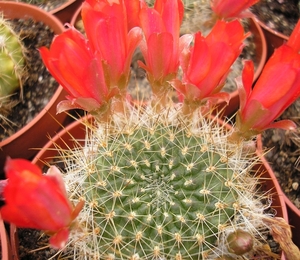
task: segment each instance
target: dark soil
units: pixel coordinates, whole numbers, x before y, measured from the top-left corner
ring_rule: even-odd
[[[19,259],[22,260],[44,260],[48,259],[54,255],[57,251],[49,247],[49,237],[41,232],[37,230],[29,229],[18,229],[17,234],[18,232],[18,238],[20,242],[19,245]]]
[[[271,150],[266,154],[266,158],[270,163],[280,184],[282,189],[285,193],[296,206],[300,209],[300,113],[299,115],[300,107],[300,99],[299,99],[293,104],[282,114],[281,119],[291,119],[297,124],[298,128],[294,131],[288,131],[277,129],[273,129],[266,131],[263,135],[263,143],[264,147]]]
[[[18,103],[13,108],[8,118],[13,123],[8,125],[4,122],[0,122],[1,127],[0,128],[0,141],[10,136],[19,130],[28,123],[42,110],[52,97],[58,86],[58,84],[46,69],[39,54],[38,48],[42,46],[50,46],[54,34],[52,30],[41,22],[36,22],[30,19],[26,20],[21,19],[19,20],[16,19],[11,21],[15,30],[20,36],[27,50],[26,53],[26,65],[27,74],[26,79],[23,85],[23,98],[20,100],[20,92],[14,95],[11,102]]]
[[[300,1],[296,0],[260,0],[257,4],[252,7],[252,12],[256,15],[258,19],[266,24],[270,28],[287,36],[289,36],[294,28],[300,16],[300,10],[299,12],[300,5]]]
[[[38,6],[39,7],[46,11],[51,11],[57,8],[69,0],[50,0],[52,1],[46,0],[11,0],[9,1],[22,2]]]

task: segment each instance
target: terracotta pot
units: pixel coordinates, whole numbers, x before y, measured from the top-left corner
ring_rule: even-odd
[[[291,225],[292,235],[293,242],[300,248],[300,209],[297,208],[285,194],[282,190],[272,168],[265,158],[264,156],[262,159],[264,162],[266,168],[274,180],[275,185],[278,187],[278,192],[279,190],[280,197],[282,197],[287,207],[288,217],[289,224]],[[262,140],[261,136],[258,136],[257,143],[258,149],[259,151],[263,151],[263,147]]]
[[[285,42],[289,39],[289,37],[272,29],[269,27],[264,23],[257,18],[255,18],[255,20],[259,25],[261,27],[266,39],[267,47],[267,59],[269,59],[273,53],[275,49],[279,47]]]
[[[255,70],[254,83],[258,78],[261,73],[264,66],[266,62],[267,54],[267,45],[265,37],[263,32],[260,26],[255,19],[249,18],[250,24],[249,30],[253,34],[256,47],[256,57],[257,57],[256,61],[257,66]],[[238,91],[236,90],[230,94],[230,100],[228,104],[225,102],[219,102],[217,110],[221,111],[223,108],[224,110],[220,116],[230,116],[234,114],[238,110],[239,106],[239,100]],[[71,25],[75,26],[77,22],[81,19],[81,7],[79,7],[72,17],[71,21]]]
[[[47,136],[48,134],[52,135],[58,131],[66,118],[66,114],[62,113],[56,116],[56,107],[59,101],[63,100],[66,94],[62,87],[59,86],[51,100],[37,116],[25,126],[13,135],[0,142],[0,172],[1,172],[7,156],[14,158],[20,157],[21,158],[31,158],[38,152],[33,148],[41,148],[49,140]],[[32,18],[35,20],[42,21],[47,25],[53,29],[56,34],[63,32],[64,28],[60,21],[52,15],[32,5],[14,2],[0,1],[0,12],[3,12],[5,18],[11,19],[16,18]]]
[[[9,242],[8,236],[6,231],[4,223],[0,214],[0,234],[1,248],[2,260],[13,260],[11,249]]]
[[[48,12],[50,13],[57,17],[63,24],[68,23],[70,23],[75,11],[80,7],[83,1],[84,0],[68,0],[68,1],[57,8],[54,9]]]

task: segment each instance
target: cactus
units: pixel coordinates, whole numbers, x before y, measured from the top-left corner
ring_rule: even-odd
[[[238,259],[239,255],[243,255],[241,259],[251,259],[257,248],[264,248],[263,233],[267,228],[261,219],[269,217],[262,212],[270,205],[263,205],[261,196],[256,190],[257,178],[253,177],[252,166],[259,160],[253,153],[247,154],[241,145],[229,143],[227,139],[230,132],[212,118],[195,115],[192,120],[188,120],[182,115],[180,107],[176,105],[159,113],[149,107],[129,110],[126,115],[114,114],[110,122],[89,127],[85,147],[74,151],[66,150],[64,156],[66,165],[65,183],[74,202],[82,199],[86,201],[84,210],[79,217],[79,226],[73,231],[70,242],[75,259],[215,259]]]
[[[25,66],[25,61],[24,48],[19,38],[15,33],[7,21],[2,17],[0,20],[0,97],[4,97],[13,94],[16,90],[22,86],[21,80],[24,74]]]

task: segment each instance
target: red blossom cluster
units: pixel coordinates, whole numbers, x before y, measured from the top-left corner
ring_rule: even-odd
[[[248,36],[237,18],[245,16],[249,7],[259,0],[212,0],[210,5],[219,18],[209,34],[205,38],[199,31],[193,35],[180,35],[180,28],[183,17],[184,6],[181,0],[156,0],[153,8],[149,7],[144,0],[86,0],[82,7],[82,17],[87,37],[87,39],[73,27],[55,38],[50,50],[44,47],[40,49],[43,60],[49,70],[57,80],[69,93],[68,100],[60,103],[58,107],[58,112],[73,108],[81,108],[90,112],[107,111],[107,107],[113,97],[126,97],[126,89],[130,75],[130,63],[134,52],[138,46],[144,57],[145,63],[139,62],[140,66],[147,72],[147,77],[155,97],[164,96],[166,90],[171,86],[177,90],[180,101],[186,104],[200,105],[213,103],[221,99],[228,101],[229,95],[221,91],[231,66],[241,53],[244,39]],[[237,127],[242,135],[249,137],[271,127],[290,128],[294,126],[290,121],[272,123],[293,102],[299,97],[300,87],[298,80],[300,74],[299,69],[299,26],[297,26],[288,43],[278,49],[265,67],[260,78],[252,92],[253,66],[250,61],[245,61],[245,68],[240,85],[241,108],[237,116],[238,122]],[[179,79],[178,74],[179,66],[184,74]]]
[[[243,41],[247,36],[238,20],[228,21],[218,20],[211,32],[207,37],[202,36],[200,32],[193,35],[180,35],[180,28],[183,17],[184,8],[182,0],[156,0],[153,8],[148,6],[144,0],[121,0],[117,1],[101,0],[86,0],[83,4],[81,14],[86,34],[86,38],[73,27],[68,28],[65,32],[55,38],[49,50],[44,47],[40,49],[43,60],[50,72],[69,93],[68,100],[61,102],[58,107],[58,112],[74,108],[81,108],[90,112],[103,111],[113,97],[124,97],[130,74],[130,64],[134,50],[139,47],[146,63],[139,62],[140,66],[145,70],[154,95],[158,97],[165,94],[165,90],[172,86],[177,90],[182,101],[195,102],[218,98],[227,98],[226,93],[219,94],[231,66],[239,55],[243,47]],[[220,2],[212,1],[212,9],[225,9]],[[179,67],[183,68],[183,78],[179,80],[177,76]],[[239,4],[239,12],[250,5],[246,4]]]

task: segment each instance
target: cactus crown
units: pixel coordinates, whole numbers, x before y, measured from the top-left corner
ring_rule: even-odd
[[[255,191],[258,179],[253,178],[252,167],[258,159],[255,155],[245,154],[241,146],[226,142],[230,131],[218,123],[215,118],[205,117],[198,114],[188,120],[181,114],[180,104],[157,113],[152,107],[127,110],[125,114],[114,114],[109,122],[100,123],[96,126],[89,126],[85,146],[81,149],[63,151],[66,165],[65,181],[74,202],[83,198],[86,202],[84,211],[79,215],[79,228],[73,231],[71,242],[77,252],[73,259],[84,259],[88,256],[92,259],[218,259],[218,257],[238,257],[237,252],[243,252],[243,259],[250,259],[255,252],[254,248],[261,248],[264,242],[258,232],[266,228],[262,221],[265,206],[261,201],[262,197]],[[227,236],[238,230],[243,230],[243,235],[247,232],[250,246],[240,249],[238,244],[233,252],[227,245]]]

